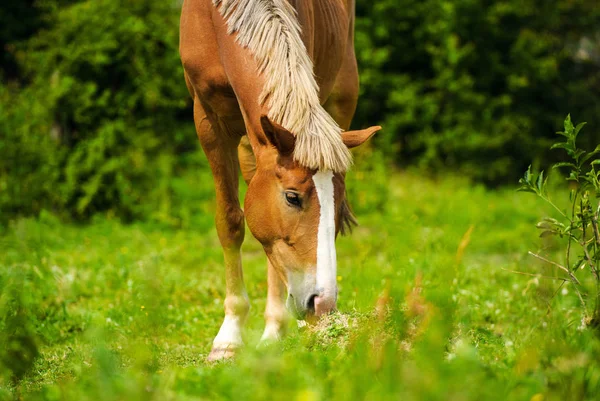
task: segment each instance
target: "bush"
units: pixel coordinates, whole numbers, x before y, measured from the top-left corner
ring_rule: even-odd
[[[170,202],[170,180],[182,166],[183,153],[197,150],[188,93],[184,83],[178,52],[177,28],[180,9],[176,3],[141,0],[123,3],[115,0],[89,0],[60,8],[53,14],[49,29],[41,31],[19,47],[15,55],[25,74],[23,81],[31,83],[26,88],[2,89],[0,125],[6,135],[0,143],[0,171],[5,172],[1,185],[7,190],[0,199],[0,208],[9,215],[16,213],[36,213],[42,208],[53,208],[78,217],[86,217],[97,211],[110,210],[125,218],[139,216]]]
[[[40,210],[44,205],[57,204],[61,203],[56,184],[60,181],[61,169],[66,153],[52,137],[52,113],[46,106],[53,103],[51,92],[42,92],[37,96],[30,90],[26,90],[21,93],[16,93],[0,86],[0,154],[0,220],[19,213],[29,213]]]
[[[550,4],[537,0],[484,1],[478,0],[389,0],[376,2],[358,2],[356,43],[362,87],[361,101],[355,123],[360,126],[379,122],[386,129],[376,138],[380,147],[402,164],[415,163],[433,170],[453,170],[492,184],[513,182],[532,160],[545,161],[547,148],[552,142],[552,134],[567,110],[574,111],[589,123],[592,132],[600,132],[600,48],[598,34],[600,11],[595,0],[560,0]],[[590,141],[598,141],[599,137],[589,137]]]
[[[567,179],[572,185],[569,195],[570,204],[568,209],[564,211],[553,203],[548,193],[547,182],[542,171],[535,177],[530,168],[526,172],[524,177],[519,180],[521,191],[534,193],[554,207],[557,218],[547,217],[536,225],[541,231],[540,237],[555,236],[563,238],[565,256],[564,262],[549,260],[539,255],[529,252],[533,256],[559,269],[559,275],[555,279],[572,285],[580,299],[582,312],[582,328],[588,326],[600,328],[600,230],[599,226],[600,210],[600,173],[596,166],[600,164],[600,144],[590,153],[577,146],[578,135],[585,123],[574,126],[569,115],[564,122],[564,131],[556,133],[564,138],[564,142],[556,142],[551,149],[564,149],[569,161],[555,164],[553,168],[567,168],[569,174]]]

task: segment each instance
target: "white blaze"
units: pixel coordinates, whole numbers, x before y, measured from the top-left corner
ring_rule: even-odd
[[[326,295],[335,298],[337,294],[335,293],[336,283],[336,261],[335,238],[335,207],[334,196],[333,173],[329,170],[319,171],[312,177],[314,182],[320,206],[320,214],[318,230],[317,257],[316,280],[316,286],[318,291],[324,291],[322,295]]]

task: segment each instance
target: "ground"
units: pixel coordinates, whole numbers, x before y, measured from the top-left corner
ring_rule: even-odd
[[[224,278],[221,253],[213,223],[211,192],[196,205],[199,212],[180,223],[149,222],[125,224],[105,214],[86,224],[63,223],[48,211],[38,217],[13,221],[1,231],[0,275],[3,340],[0,399],[40,400],[131,400],[136,399],[189,400],[347,400],[351,399],[454,400],[536,400],[595,399],[600,396],[600,341],[593,331],[580,328],[581,314],[571,287],[554,280],[514,273],[557,275],[553,268],[527,255],[528,250],[560,257],[560,240],[538,238],[535,222],[553,211],[530,194],[517,193],[513,188],[492,191],[453,177],[429,179],[416,172],[385,174],[385,179],[372,177],[378,172],[357,169],[349,175],[350,196],[361,224],[351,236],[338,238],[339,311],[315,328],[298,328],[294,321],[284,342],[265,348],[255,348],[262,330],[266,291],[266,263],[262,249],[249,233],[243,249],[246,282],[251,303],[243,353],[233,362],[210,364],[204,361],[223,317]]]

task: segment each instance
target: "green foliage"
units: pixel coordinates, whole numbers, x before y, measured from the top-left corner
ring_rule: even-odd
[[[4,134],[0,140],[0,168],[3,191],[0,205],[5,217],[19,213],[36,213],[43,208],[67,211],[75,217],[87,217],[95,212],[109,210],[123,217],[150,216],[153,210],[164,209],[173,201],[170,183],[189,160],[188,168],[202,167],[195,158],[183,155],[197,150],[189,102],[189,95],[184,84],[178,53],[177,27],[180,9],[175,2],[88,0],[61,7],[51,14],[49,26],[18,47],[14,53],[30,85],[24,88],[16,86],[0,87],[0,128]]]
[[[39,211],[45,205],[61,204],[61,200],[56,188],[62,174],[61,168],[66,155],[66,149],[60,147],[50,134],[52,127],[52,113],[47,106],[55,100],[53,93],[43,92],[39,94],[30,89],[17,93],[0,85],[0,139],[0,209],[0,222],[12,215]]]
[[[16,2],[5,2],[0,8],[0,48],[4,50],[0,55],[0,80],[15,78],[19,76],[19,70],[14,53],[14,46],[15,42],[26,39],[32,36],[36,31],[40,29],[43,23],[43,8],[34,6],[35,0],[24,0]]]
[[[546,150],[552,142],[553,129],[563,118],[565,110],[575,110],[589,122],[594,132],[600,132],[600,101],[598,87],[600,80],[600,48],[597,34],[600,11],[595,0],[559,0],[549,4],[538,0],[483,1],[477,0],[388,0],[373,2],[358,2],[356,44],[361,74],[361,100],[354,123],[359,127],[378,122],[385,128],[376,138],[379,147],[400,164],[415,164],[433,171],[454,171],[491,184],[513,182],[533,159],[539,163],[548,163]],[[588,144],[598,142],[598,137],[590,135]]]
[[[576,142],[578,135],[585,122],[574,126],[569,115],[564,122],[564,131],[556,133],[566,138],[565,142],[557,142],[550,148],[565,150],[571,161],[554,164],[553,168],[568,167],[568,174],[567,180],[573,183],[574,188],[569,191],[570,207],[565,213],[552,202],[548,194],[547,181],[542,170],[536,180],[529,167],[520,182],[520,191],[534,193],[554,207],[561,221],[551,217],[544,218],[537,226],[542,232],[541,237],[556,235],[566,239],[564,265],[533,255],[560,268],[568,276],[562,276],[558,279],[571,283],[580,297],[583,314],[583,325],[600,326],[600,239],[599,222],[600,210],[600,171],[596,171],[596,165],[600,164],[600,158],[594,158],[600,151],[600,145],[591,152],[578,148]],[[593,282],[591,287],[576,277],[586,274],[585,267],[589,269]]]

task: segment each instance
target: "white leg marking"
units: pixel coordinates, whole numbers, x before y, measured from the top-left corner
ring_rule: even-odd
[[[318,199],[320,204],[320,215],[318,231],[316,280],[317,289],[325,292],[320,295],[336,298],[336,267],[335,232],[335,207],[333,177],[333,173],[329,170],[324,171],[318,171],[313,177]]]
[[[260,340],[261,343],[266,343],[278,341],[282,338],[282,328],[280,322],[268,321],[266,324],[265,329]]]
[[[226,315],[218,333],[213,342],[213,348],[233,348],[242,346],[243,342],[241,334],[243,324],[241,321],[240,317],[233,315]]]

